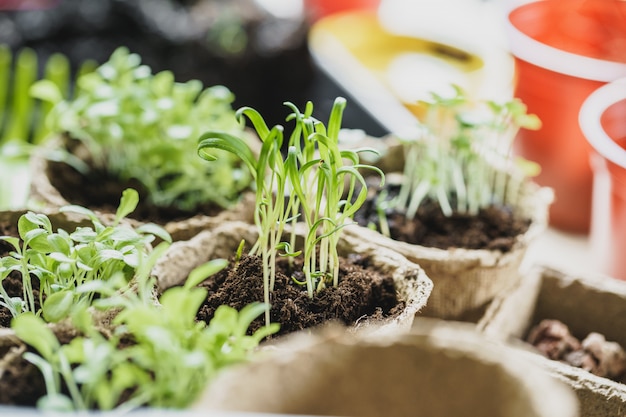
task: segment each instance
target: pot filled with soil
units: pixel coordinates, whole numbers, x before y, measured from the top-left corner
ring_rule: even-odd
[[[531,127],[538,125],[537,118],[526,114],[524,105],[516,100],[502,104],[487,102],[469,102],[458,89],[455,98],[446,99],[434,95],[432,102],[424,103],[429,111],[419,127],[420,133],[411,141],[388,137],[388,152],[373,163],[386,169],[403,168],[401,173],[387,173],[385,186],[378,190],[372,188],[367,201],[354,218],[363,227],[350,229],[346,233],[377,243],[398,252],[423,267],[435,285],[424,314],[434,317],[477,322],[493,297],[520,280],[519,268],[528,246],[547,226],[547,210],[552,198],[551,190],[537,186],[529,178],[538,167],[528,161],[514,160],[510,154],[512,138],[520,125]]]
[[[622,415],[626,402],[626,340],[624,336],[626,327],[625,315],[626,282],[602,275],[582,275],[546,267],[539,266],[530,271],[526,278],[510,291],[497,297],[478,324],[478,329],[490,337],[504,340],[523,351],[525,355],[538,364],[548,373],[567,383],[574,391],[579,400],[581,415],[593,417]]]
[[[345,99],[337,98],[326,125],[312,116],[314,104],[308,103],[303,113],[292,104],[288,104],[292,111],[286,120],[295,120],[295,128],[283,144],[283,126],[268,127],[259,113],[251,108],[243,108],[238,112],[252,122],[262,141],[260,153],[255,155],[242,138],[219,131],[208,132],[201,137],[198,145],[199,155],[211,163],[215,160],[214,149],[228,150],[242,159],[254,177],[256,186],[255,225],[235,222],[202,232],[190,240],[173,245],[154,272],[163,288],[175,285],[187,276],[189,269],[215,257],[231,259],[231,273],[219,278],[219,282],[201,284],[210,287],[216,303],[206,308],[209,318],[212,309],[218,305],[256,301],[262,301],[272,306],[265,316],[266,323],[279,321],[282,331],[289,332],[312,326],[333,318],[350,325],[364,321],[365,316],[380,315],[393,318],[398,312],[406,326],[410,324],[415,314],[425,303],[432,285],[421,268],[392,252],[378,247],[372,242],[345,238],[343,230],[351,227],[352,217],[367,195],[366,182],[358,169],[378,169],[359,163],[359,151],[340,149],[338,139]],[[321,313],[319,320],[300,319],[296,313],[309,311]],[[344,302],[365,302],[348,315]],[[226,285],[244,285],[253,284],[253,288],[231,289]],[[363,283],[349,288],[351,276]],[[317,305],[327,299],[330,304],[325,306]],[[279,290],[290,291],[280,295]],[[226,298],[217,298],[222,292]]]
[[[433,284],[420,267],[394,252],[371,243],[345,237],[340,239],[338,246],[339,262],[339,281],[336,286],[329,282],[324,289],[314,290],[312,295],[308,294],[302,267],[303,259],[281,259],[276,264],[274,287],[267,298],[271,307],[268,311],[269,323],[280,323],[280,330],[276,335],[281,335],[315,327],[327,322],[336,322],[356,330],[383,328],[381,331],[406,331],[410,328],[414,318],[426,304]],[[247,303],[264,301],[264,266],[262,257],[243,254],[238,259],[236,253],[243,240],[248,248],[258,239],[258,232],[254,226],[241,222],[228,222],[211,230],[204,230],[190,240],[174,242],[166,253],[157,263],[153,272],[157,278],[160,290],[176,286],[186,279],[191,270],[212,259],[231,259],[228,267],[204,281],[198,286],[208,289],[210,294],[199,312],[198,318],[208,322],[213,316],[216,308],[223,304],[239,309]],[[268,319],[260,317],[252,323],[251,330],[263,327]],[[303,229],[298,228],[296,244],[302,244],[306,235]]]
[[[73,99],[66,100],[54,84],[44,81],[36,84],[34,89],[40,98],[55,104],[47,118],[55,139],[43,145],[32,159],[32,200],[50,208],[76,204],[102,212],[114,212],[120,191],[129,187],[137,189],[140,195],[139,206],[131,215],[135,220],[162,224],[175,240],[191,236],[198,230],[226,219],[252,217],[243,202],[253,181],[248,172],[233,156],[225,155],[214,164],[206,164],[196,155],[195,142],[203,131],[213,129],[245,135],[243,128],[238,123],[231,105],[233,97],[229,90],[220,86],[203,89],[199,81],[177,83],[169,70],[154,74],[142,63],[140,57],[121,47],[113,53],[108,61],[92,72],[79,76]]]
[[[275,345],[275,350],[251,363],[227,370],[207,390],[199,402],[193,406],[194,411],[227,411],[336,416],[452,416],[469,414],[484,416],[578,416],[576,399],[563,383],[549,377],[534,364],[521,358],[518,352],[482,337],[469,324],[427,320],[421,318],[410,333],[389,335],[349,334],[329,330],[312,334],[299,334]]]

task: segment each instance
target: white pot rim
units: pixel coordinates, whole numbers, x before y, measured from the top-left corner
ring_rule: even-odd
[[[589,95],[581,107],[579,114],[579,124],[584,135],[593,148],[604,158],[622,167],[626,168],[626,151],[617,144],[608,134],[602,126],[601,121],[602,114],[612,105],[626,99],[626,78],[620,78],[599,88]]]
[[[509,43],[512,54],[516,57],[532,64],[558,73],[589,80],[603,82],[609,82],[622,77],[626,77],[626,63],[612,61],[593,58],[561,50],[538,41],[525,34],[512,23],[510,18],[511,12],[532,1],[511,1],[507,8],[505,23],[506,32],[509,38]]]

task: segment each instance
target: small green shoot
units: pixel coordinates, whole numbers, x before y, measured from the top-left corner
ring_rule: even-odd
[[[228,208],[238,201],[242,191],[250,187],[251,178],[248,172],[240,167],[237,159],[226,153],[217,163],[208,165],[199,161],[195,154],[195,140],[204,130],[215,129],[240,134],[242,129],[237,122],[232,108],[233,94],[223,86],[214,86],[203,90],[200,81],[176,82],[173,73],[167,70],[153,75],[151,69],[141,63],[141,57],[120,46],[108,60],[93,72],[79,76],[73,99],[59,101],[51,83],[37,83],[33,89],[43,99],[52,101],[54,105],[47,120],[53,135],[67,134],[69,138],[81,141],[89,151],[91,168],[102,170],[121,180],[137,179],[146,190],[146,200],[158,207],[172,206],[184,211],[195,211],[202,204],[213,204],[217,207]]]
[[[292,256],[297,254],[295,234],[290,235],[289,242],[282,241],[286,224],[294,224],[299,220],[305,223],[308,230],[302,250],[304,258],[304,271],[309,297],[329,284],[334,285],[338,283],[339,260],[337,246],[342,228],[350,223],[355,213],[367,197],[367,186],[360,170],[373,169],[383,177],[382,172],[376,168],[359,163],[359,153],[370,149],[348,150],[339,150],[338,139],[342,117],[346,102],[342,97],[335,101],[327,126],[312,116],[313,106],[309,101],[303,114],[292,103],[285,103],[292,111],[287,120],[296,123],[288,141],[286,158],[282,153],[284,134],[283,126],[268,127],[260,114],[247,106],[237,112],[239,119],[248,118],[262,141],[261,150],[257,158],[246,142],[239,137],[222,132],[210,131],[201,136],[198,143],[198,153],[204,160],[215,161],[216,157],[211,153],[216,149],[228,151],[238,156],[252,172],[256,186],[256,199],[255,222],[259,232],[258,239],[250,251],[250,255],[260,255],[263,261],[264,273],[264,302],[269,303],[270,294],[274,286],[276,257],[281,250],[287,250],[286,255]],[[265,319],[269,324],[269,311]]]
[[[473,101],[467,98],[461,88],[455,87],[455,96],[443,97],[432,93],[432,100],[424,103],[427,113],[421,124],[421,134],[414,139],[401,138],[405,151],[404,181],[398,196],[389,203],[392,207],[403,210],[409,220],[413,218],[423,201],[430,199],[438,202],[443,213],[448,216],[454,212],[475,214],[481,209],[493,204],[510,203],[516,196],[512,190],[518,188],[528,171],[521,172],[513,163],[512,152],[513,140],[519,128],[536,129],[540,127],[540,122],[536,115],[527,114],[527,107],[517,99],[501,104],[491,101]]]
[[[50,219],[44,214],[28,212],[18,219],[19,237],[0,236],[15,249],[7,256],[0,258],[0,304],[9,310],[14,317],[27,312],[42,315],[47,321],[56,322],[68,316],[72,308],[79,304],[90,305],[94,296],[94,292],[76,290],[93,281],[104,281],[121,273],[128,281],[133,275],[135,270],[148,255],[148,245],[157,237],[169,242],[169,235],[160,227],[148,224],[134,229],[121,223],[122,219],[134,210],[138,201],[137,191],[129,188],[123,192],[114,225],[105,226],[91,210],[78,206],[65,206],[61,212],[72,212],[86,216],[92,223],[92,227],[77,227],[72,233],[61,229],[54,231]],[[23,297],[9,297],[1,282],[14,270],[22,275]],[[39,297],[34,296],[32,283],[33,277],[39,281]]]
[[[109,339],[99,332],[86,308],[74,310],[71,317],[73,324],[84,334],[63,346],[42,319],[30,313],[20,315],[13,320],[12,327],[23,341],[34,348],[37,353],[27,353],[24,357],[38,367],[44,376],[48,394],[37,402],[39,408],[48,411],[82,411],[91,409],[127,411],[142,406],[165,408],[183,408],[189,406],[206,385],[223,368],[246,360],[262,339],[278,330],[278,324],[263,328],[251,335],[246,334],[252,321],[269,307],[259,303],[246,306],[239,312],[227,306],[220,306],[209,324],[196,321],[197,312],[207,295],[207,290],[196,287],[197,283],[227,265],[225,260],[212,261],[194,270],[184,286],[168,289],[161,295],[159,305],[147,296],[155,290],[154,281],[148,276],[157,257],[151,257],[138,271],[134,281],[142,283],[137,291],[124,290],[124,283],[118,288],[101,294],[93,307],[106,309],[115,308],[121,309],[114,320],[115,330]],[[61,391],[61,386],[67,387],[67,395]]]

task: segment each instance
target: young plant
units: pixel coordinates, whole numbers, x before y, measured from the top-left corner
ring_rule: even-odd
[[[257,158],[243,139],[227,133],[211,131],[201,136],[198,145],[198,153],[204,159],[214,162],[216,158],[211,152],[216,149],[232,152],[243,160],[255,177],[257,198],[256,203],[255,223],[259,231],[259,237],[249,254],[262,256],[264,268],[264,296],[267,303],[274,285],[276,254],[285,248],[290,256],[295,256],[303,252],[307,291],[310,297],[328,283],[337,284],[339,260],[337,253],[337,245],[341,231],[365,200],[367,193],[367,187],[359,169],[378,169],[359,164],[359,153],[366,150],[339,150],[338,139],[346,99],[338,98],[333,106],[327,128],[323,123],[312,117],[313,105],[308,103],[303,114],[292,103],[286,103],[294,112],[286,119],[295,121],[295,127],[289,138],[286,158],[282,153],[284,128],[280,125],[269,129],[260,114],[251,108],[245,107],[236,112],[239,118],[248,117],[263,142],[260,153]],[[308,230],[303,249],[296,252],[294,234],[287,243],[281,240],[286,223],[295,223],[301,213]],[[265,320],[269,324],[269,313]]]
[[[75,168],[101,170],[122,181],[136,179],[145,187],[147,200],[156,206],[173,206],[185,211],[195,211],[200,204],[212,204],[226,209],[237,201],[242,191],[250,186],[251,177],[232,155],[223,155],[218,163],[207,165],[198,160],[194,152],[196,139],[204,130],[215,129],[239,134],[243,131],[236,121],[232,107],[233,95],[227,88],[218,85],[203,90],[201,82],[194,80],[183,83],[175,82],[173,73],[167,70],[153,75],[151,69],[141,63],[141,58],[122,47],[112,54],[109,60],[94,71],[78,78],[75,93],[71,100],[61,100],[61,95],[49,84],[36,84],[34,91],[39,97],[56,103],[47,120],[54,134],[64,134],[83,143],[89,152],[90,166],[74,164]]]
[[[13,53],[7,45],[0,44],[0,172],[4,173],[0,181],[0,209],[9,209],[22,207],[27,198],[27,194],[24,189],[28,189],[28,183],[23,180],[28,177],[28,163],[31,153],[35,146],[42,143],[49,133],[44,121],[51,108],[50,103],[34,98],[30,93],[34,83],[40,83],[51,86],[61,94],[67,94],[71,78],[69,63],[64,55],[57,53],[51,55],[45,62],[41,62],[36,53],[31,48],[25,48]],[[88,72],[89,64],[81,67],[81,71]],[[38,76],[39,66],[43,67],[42,76]]]
[[[432,93],[432,101],[424,103],[427,113],[421,124],[421,135],[412,139],[401,139],[405,148],[404,180],[398,196],[391,202],[391,206],[404,211],[408,219],[413,218],[424,200],[430,199],[438,202],[443,213],[448,216],[454,211],[462,213],[476,214],[479,210],[493,204],[503,204],[509,202],[514,182],[521,183],[521,179],[532,174],[529,163],[518,165],[526,168],[523,172],[513,166],[512,149],[513,140],[519,128],[536,129],[540,127],[540,121],[536,116],[527,114],[525,105],[516,99],[501,104],[491,101],[473,102],[466,97],[461,89],[456,87],[454,96],[448,98]]]
[[[77,206],[61,207],[60,212],[73,212],[86,216],[92,222],[92,227],[78,227],[71,233],[62,229],[54,231],[49,218],[44,214],[28,212],[18,219],[19,237],[4,236],[0,237],[14,248],[13,252],[0,259],[0,305],[8,309],[14,317],[27,312],[42,314],[47,321],[55,322],[65,318],[74,304],[91,304],[94,292],[76,290],[91,282],[106,280],[120,273],[128,280],[132,277],[141,260],[147,256],[149,244],[157,237],[169,241],[169,235],[160,227],[150,224],[143,225],[135,229],[121,223],[122,219],[134,210],[139,200],[137,192],[131,188],[123,192],[113,224],[107,227],[91,210]],[[23,297],[9,297],[1,282],[13,271],[21,273],[23,288]],[[32,284],[33,277],[39,281],[39,297],[34,296]]]
[[[34,348],[37,353],[25,353],[24,357],[41,369],[48,394],[39,400],[38,407],[50,411],[75,411],[91,409],[110,410],[128,410],[141,406],[165,408],[182,408],[188,406],[222,368],[246,360],[262,339],[278,330],[277,324],[261,329],[252,335],[246,335],[249,324],[268,307],[260,303],[249,305],[239,312],[227,306],[220,306],[210,324],[196,321],[196,314],[207,294],[207,290],[199,288],[197,284],[226,265],[225,260],[214,260],[195,269],[184,286],[169,289],[162,294],[159,304],[154,303],[150,296],[155,290],[154,279],[149,276],[150,270],[167,245],[161,244],[139,268],[134,281],[138,283],[137,289],[102,287],[101,297],[93,304],[97,308],[116,308],[121,310],[114,320],[115,330],[109,338],[105,337],[94,324],[91,314],[84,308],[73,309],[72,322],[83,334],[63,346],[43,320],[29,313],[13,319],[12,327],[23,341]],[[68,394],[61,392],[61,386],[65,386]]]

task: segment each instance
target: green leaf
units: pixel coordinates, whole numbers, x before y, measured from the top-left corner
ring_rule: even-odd
[[[65,318],[69,315],[74,303],[74,294],[70,291],[66,290],[48,295],[43,305],[43,317],[49,322],[57,322]]]
[[[20,248],[19,244],[20,240],[19,238],[10,236],[3,236],[1,237],[0,238],[1,240],[5,241],[10,244],[19,252]]]
[[[137,191],[131,188],[123,190],[119,206],[116,212],[115,220],[116,224],[124,218],[135,210],[138,204],[139,200],[139,195]]]
[[[58,233],[54,233],[47,236],[47,240],[50,246],[54,251],[59,252],[66,255],[70,255],[71,241],[68,236],[64,236]]]
[[[257,163],[253,153],[245,141],[239,137],[223,132],[207,132],[199,138],[197,150],[199,156],[208,161],[214,161],[217,159],[210,153],[210,149],[221,149],[233,153],[243,161],[249,169],[253,176],[256,176],[257,167]]]
[[[213,275],[228,266],[228,261],[224,259],[216,259],[205,263],[193,269],[190,273],[184,285],[185,288],[190,288],[196,286],[205,280],[210,276]]]
[[[36,82],[31,86],[30,91],[30,95],[35,98],[55,104],[63,100],[63,95],[60,90],[58,86],[53,82],[49,80],[44,79]]]
[[[60,343],[50,328],[46,325],[42,319],[36,316],[32,312],[27,312],[12,319],[11,327],[15,332],[17,336],[27,344],[35,348],[45,359],[49,360],[60,347]]]
[[[75,205],[70,205],[59,208],[59,211],[63,213],[70,212],[82,215],[88,218],[94,222],[100,222],[96,214],[91,210],[81,206]]]
[[[47,253],[52,251],[52,246],[48,242],[47,237],[49,233],[42,229],[33,229],[28,232],[23,236],[24,244],[38,252],[43,253]]]
[[[172,241],[171,235],[162,227],[156,224],[152,223],[148,223],[140,226],[135,229],[137,233],[144,234],[150,234],[155,236],[166,242],[171,243]]]

